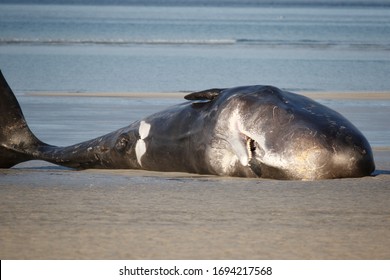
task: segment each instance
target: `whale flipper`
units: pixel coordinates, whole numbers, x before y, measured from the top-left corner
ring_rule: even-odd
[[[216,98],[224,89],[223,89],[213,88],[215,89],[210,89],[202,91],[192,93],[185,96],[184,98],[188,100],[210,100],[210,101]]]
[[[13,92],[0,71],[0,168],[9,168],[19,163],[30,160],[34,158],[33,154],[38,146],[48,146],[48,145],[39,140],[31,131],[26,122],[19,104]]]

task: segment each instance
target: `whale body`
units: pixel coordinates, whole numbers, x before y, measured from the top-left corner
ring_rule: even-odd
[[[139,169],[159,171],[170,171],[243,177],[304,180],[311,180],[368,176],[376,169],[371,148],[367,140],[355,126],[339,113],[309,98],[273,87],[260,85],[229,88],[216,88],[185,95],[186,102],[168,108],[101,137],[66,147],[59,147],[47,144],[39,140],[29,128],[15,96],[0,71],[0,168],[9,168],[19,163],[30,160],[43,160],[56,164],[77,169],[101,168],[116,169]]]

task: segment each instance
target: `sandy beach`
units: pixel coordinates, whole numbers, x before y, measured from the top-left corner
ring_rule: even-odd
[[[345,115],[366,135],[373,147],[377,169],[372,176],[363,178],[328,180],[310,182],[218,177],[179,173],[168,173],[128,170],[94,170],[76,171],[40,161],[27,162],[7,170],[0,170],[0,259],[390,259],[390,147],[389,143],[390,93],[305,93]],[[34,93],[17,94],[27,121],[36,135],[45,142],[56,145],[68,145],[95,137],[127,125],[131,122],[171,105],[182,102],[183,93],[162,94],[86,94]]]

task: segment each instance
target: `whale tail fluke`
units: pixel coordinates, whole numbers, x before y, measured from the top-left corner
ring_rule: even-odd
[[[38,148],[38,147],[46,144],[40,141],[31,131],[26,122],[19,104],[13,92],[4,77],[0,70],[0,168],[9,168],[19,163],[34,159],[34,153]]]

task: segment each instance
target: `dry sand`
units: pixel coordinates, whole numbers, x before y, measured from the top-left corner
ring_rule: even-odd
[[[376,145],[374,149],[377,168],[375,176],[353,179],[328,180],[311,182],[266,180],[204,176],[181,173],[165,173],[129,170],[96,170],[76,171],[56,166],[40,161],[27,162],[9,170],[0,170],[0,259],[390,259],[390,148],[386,145]],[[123,119],[127,123],[132,120],[156,110],[158,106],[152,108],[149,103],[137,103],[130,115],[116,114],[127,102],[101,101],[94,103],[90,100],[70,107],[57,97],[47,100],[47,96],[32,96],[19,98],[27,119],[38,135],[58,143],[77,141],[97,133],[95,126],[103,126],[102,130],[119,128],[118,123]],[[387,125],[389,114],[373,118],[382,120],[382,124],[365,123],[357,118],[352,120],[369,132],[372,126],[374,140]],[[77,134],[83,129],[87,129],[86,135]],[[83,105],[90,109],[88,114],[84,113]],[[357,113],[347,111],[353,118]],[[67,110],[61,115],[61,106]],[[162,101],[161,107],[168,105]]]

